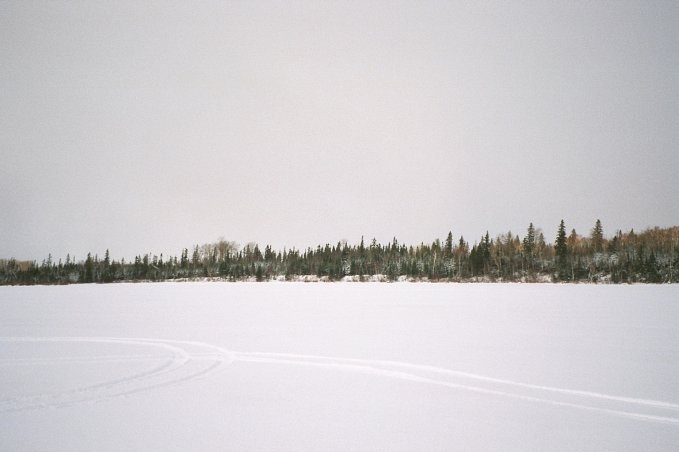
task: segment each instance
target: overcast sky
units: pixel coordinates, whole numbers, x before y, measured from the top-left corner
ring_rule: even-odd
[[[109,1],[37,2],[0,0],[0,257],[37,259],[111,251],[112,258],[129,257],[145,252],[178,254],[182,248],[219,239],[296,247],[373,238],[415,243],[446,237],[448,230],[473,242],[488,230],[492,236],[510,230],[523,236],[531,220],[553,242],[560,221],[586,235],[599,217],[608,236],[616,229],[679,225],[679,2],[551,2],[243,1],[191,2]]]

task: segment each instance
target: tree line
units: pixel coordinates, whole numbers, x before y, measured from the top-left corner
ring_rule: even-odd
[[[400,243],[395,237],[390,243],[380,244],[374,238],[367,244],[362,237],[358,244],[350,245],[346,241],[304,249],[274,250],[269,244],[263,248],[253,242],[244,246],[225,240],[184,249],[178,256],[146,254],[136,256],[133,261],[111,259],[107,249],[102,257],[90,254],[83,260],[76,260],[69,255],[57,261],[51,256],[41,262],[0,259],[0,284],[7,285],[97,283],[124,281],[158,281],[209,278],[237,281],[248,280],[262,281],[274,279],[296,280],[310,275],[318,279],[333,281],[349,277],[355,280],[379,279],[393,281],[402,279],[437,281],[509,281],[540,282],[551,281],[628,283],[662,283],[679,282],[679,226],[648,229],[639,233],[618,231],[611,237],[605,237],[601,222],[597,220],[587,235],[580,235],[573,228],[569,233],[563,220],[559,224],[554,242],[547,243],[543,231],[530,223],[523,237],[509,232],[491,238],[487,232],[472,243],[449,232],[445,239],[413,246]]]

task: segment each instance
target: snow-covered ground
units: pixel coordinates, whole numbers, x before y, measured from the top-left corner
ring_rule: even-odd
[[[514,285],[498,284],[313,284],[271,283],[179,283],[88,285],[60,287],[0,287],[0,450],[520,450],[679,450],[679,286]]]

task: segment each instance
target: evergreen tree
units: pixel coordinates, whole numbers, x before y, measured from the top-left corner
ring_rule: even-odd
[[[532,272],[534,267],[534,259],[536,248],[536,243],[535,230],[532,222],[528,225],[527,234],[524,238],[522,243],[523,249],[523,254],[529,270]]]
[[[102,278],[104,282],[108,282],[112,281],[111,268],[111,262],[109,252],[108,248],[107,250],[106,248],[105,257],[103,261],[103,267]]]
[[[594,252],[603,252],[603,231],[601,221],[597,219],[594,227],[591,234],[592,245]]]
[[[523,250],[525,255],[531,260],[535,251],[536,239],[535,234],[535,230],[532,222],[528,225],[527,234],[523,240]]]
[[[457,259],[457,274],[458,278],[466,276],[468,271],[468,260],[469,247],[462,235],[459,240],[458,245],[455,251]]]
[[[484,238],[483,238],[481,243],[482,247],[481,248],[483,263],[483,270],[484,274],[488,274],[490,269],[490,265],[491,251],[492,240],[490,239],[488,231],[487,231]]]
[[[183,270],[184,269],[188,268],[189,259],[188,258],[188,249],[184,248],[182,251],[181,255],[180,266]]]
[[[90,253],[88,253],[87,256],[84,267],[84,278],[85,282],[93,282],[94,280],[94,264]]]
[[[444,247],[444,256],[449,259],[452,255],[453,244],[453,240],[452,231],[449,231],[449,232],[446,239]]]
[[[562,219],[559,226],[555,245],[554,246],[557,260],[557,264],[561,277],[568,264],[568,252],[567,239],[565,225],[564,220]]]

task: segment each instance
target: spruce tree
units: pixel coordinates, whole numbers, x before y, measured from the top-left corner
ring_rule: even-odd
[[[523,253],[529,268],[532,272],[533,267],[536,244],[535,230],[532,221],[527,230],[527,234],[523,240]]]
[[[110,250],[106,249],[105,256],[103,263],[103,278],[104,282],[109,282],[112,280],[111,275],[111,263],[109,251]]]
[[[565,225],[564,220],[562,219],[559,226],[555,245],[554,245],[556,254],[557,262],[558,269],[560,273],[567,267],[568,259],[568,252],[567,239]]]
[[[532,221],[527,230],[527,234],[523,240],[523,247],[525,255],[531,258],[535,250],[535,231]]]
[[[594,252],[603,252],[603,231],[601,221],[597,219],[594,227],[591,234],[592,245]]]
[[[448,258],[452,257],[453,240],[452,231],[449,231],[449,232],[446,239],[444,249],[444,256]]]
[[[86,283],[94,282],[94,264],[90,253],[88,253],[87,256],[84,267],[84,279]]]

